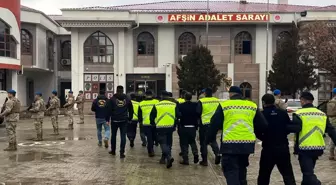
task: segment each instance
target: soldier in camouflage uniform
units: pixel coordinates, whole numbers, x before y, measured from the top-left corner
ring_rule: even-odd
[[[51,95],[50,105],[48,109],[47,110],[51,115],[51,121],[53,126],[54,132],[55,135],[59,135],[58,122],[58,118],[60,105],[60,101],[58,97],[57,96],[57,91],[55,90],[53,91],[52,92],[52,97]]]
[[[69,122],[68,128],[69,130],[73,130],[73,114],[74,110],[73,110],[75,102],[73,95],[73,91],[69,91],[67,101],[65,105],[64,106],[65,110],[66,108],[66,113],[65,113],[68,118],[68,122]]]
[[[83,91],[79,91],[79,94],[76,99],[75,103],[77,103],[78,113],[80,118],[80,122],[77,124],[84,124],[84,111],[83,113],[84,105],[84,96]]]
[[[32,118],[34,119],[34,123],[37,136],[37,138],[33,140],[38,141],[42,141],[43,139],[43,127],[42,129],[44,115],[46,108],[45,103],[42,97],[42,93],[38,92],[37,91],[35,97],[35,101],[33,104],[31,109],[28,110],[31,112],[32,112]]]
[[[287,105],[281,98],[281,91],[277,89],[273,91],[273,92],[275,99],[275,106],[280,109],[285,110],[287,110]]]
[[[8,99],[5,105],[5,109],[4,110],[0,115],[0,117],[5,117],[6,127],[7,134],[9,139],[9,146],[3,151],[15,151],[17,150],[16,133],[16,125],[19,120],[20,107],[21,107],[20,101],[15,97],[16,93],[17,92],[13,90],[9,90],[8,93]]]
[[[327,115],[329,118],[329,120],[332,125],[332,126],[336,127],[336,88],[334,88],[332,92],[333,92],[333,97],[327,104]],[[331,139],[329,145],[330,146],[329,155],[329,160],[336,160],[335,155],[335,145]]]

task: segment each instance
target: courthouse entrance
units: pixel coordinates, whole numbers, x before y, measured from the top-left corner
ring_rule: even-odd
[[[152,91],[156,97],[160,92],[160,91],[165,90],[165,74],[128,74],[126,77],[126,84],[127,88],[126,89],[126,93],[131,93],[133,92],[144,95],[146,91]]]

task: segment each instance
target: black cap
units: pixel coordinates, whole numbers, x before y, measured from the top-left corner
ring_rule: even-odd
[[[314,96],[309,92],[302,92],[300,96],[300,100],[302,98],[303,99],[311,101],[314,101]]]
[[[161,92],[162,97],[163,96],[169,96],[169,92],[168,92],[164,90]]]
[[[237,86],[231,86],[229,90],[229,93],[233,93],[242,94],[241,89]]]
[[[153,92],[149,90],[148,89],[145,93],[146,96],[152,96],[153,94]]]

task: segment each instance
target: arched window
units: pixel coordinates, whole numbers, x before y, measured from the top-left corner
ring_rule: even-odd
[[[196,44],[196,38],[193,33],[188,32],[184,32],[186,33],[181,34],[179,38],[178,39],[178,50],[180,55],[185,55],[192,50],[192,49]]]
[[[152,34],[148,32],[143,32],[139,34],[137,38],[137,51],[138,55],[154,55],[155,51],[154,53],[155,48],[154,50],[155,43],[154,45],[155,40]]]
[[[32,53],[33,48],[32,41],[32,36],[30,32],[24,29],[22,29],[21,32],[21,52],[22,54],[31,55]]]
[[[276,49],[278,49],[282,47],[283,42],[291,38],[291,34],[287,31],[282,31],[278,36],[276,42]]]
[[[248,99],[252,99],[252,88],[251,84],[247,82],[242,82],[244,83],[240,84],[240,88],[242,92],[243,96],[244,97]]]
[[[238,33],[235,38],[235,54],[251,54],[252,52],[252,37],[249,32],[244,31],[239,33]]]
[[[84,44],[84,62],[87,63],[98,63],[113,64],[114,49],[114,45],[110,38],[106,35],[103,32],[97,31],[87,38],[87,39]]]
[[[5,23],[1,21],[0,22],[0,56],[7,57],[16,58],[17,43],[13,36],[11,35],[10,34],[10,27]]]
[[[64,41],[61,45],[61,58],[64,59],[71,59],[71,41]]]

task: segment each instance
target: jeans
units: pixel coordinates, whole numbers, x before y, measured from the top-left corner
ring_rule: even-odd
[[[200,147],[201,154],[202,158],[203,161],[207,161],[208,151],[208,147],[205,141],[209,126],[207,125],[201,125],[200,129],[199,129]],[[216,156],[219,155],[219,148],[218,144],[216,140],[214,140],[214,141],[210,143],[210,147],[211,146],[213,151]]]
[[[268,149],[262,149],[261,153],[259,173],[258,180],[258,185],[269,185],[270,183],[270,179],[272,171],[275,165],[276,165],[283,178],[284,184],[287,185],[296,185],[295,179],[291,162],[290,153],[289,148],[283,148],[277,149],[279,150],[272,148]]]
[[[116,142],[117,132],[119,128],[120,130],[120,154],[124,154],[125,152],[126,139],[127,125],[128,124],[127,121],[123,121],[119,122],[112,121],[111,124],[112,135],[111,138],[111,151],[114,152],[116,151]]]
[[[303,176],[301,185],[321,185],[321,182],[318,180],[316,174],[315,176],[314,170],[318,157],[315,157],[301,154],[300,156],[299,154],[299,162],[300,166]]]
[[[107,123],[106,119],[102,118],[96,118],[97,133],[98,141],[101,142],[102,142],[102,127],[104,127],[105,133],[104,141],[105,140],[109,140],[110,136],[110,128],[107,124],[106,121]]]
[[[247,168],[249,165],[249,154],[222,154],[222,169],[227,182],[227,185],[247,185]]]
[[[179,127],[180,133],[180,138],[182,150],[182,155],[184,159],[188,159],[188,155],[189,145],[190,145],[192,152],[192,153],[194,156],[198,156],[198,149],[196,143],[196,128],[194,127],[181,127],[180,129]]]
[[[137,121],[133,121],[129,123],[128,122],[127,131],[127,136],[130,141],[134,141],[136,137],[137,126],[138,122]]]
[[[168,159],[171,158],[171,153],[173,138],[173,132],[171,131],[161,131],[157,132],[157,139],[161,147],[162,152],[162,156],[166,158],[164,159]]]
[[[154,149],[153,148],[154,144],[155,132],[155,128],[152,126],[144,126],[143,129],[144,129],[144,133],[147,138],[147,147],[148,153],[154,153]]]

